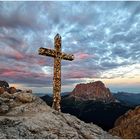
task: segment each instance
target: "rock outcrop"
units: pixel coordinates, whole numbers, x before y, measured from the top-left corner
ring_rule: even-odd
[[[107,139],[113,138],[117,138],[113,136],[104,131],[99,127],[91,123],[92,124],[87,124],[73,116],[72,115],[60,113],[56,111],[51,108],[41,99],[40,98],[29,93],[22,93],[22,92],[11,94],[5,92],[2,94],[0,94],[0,139],[35,139],[33,138],[39,139],[37,138],[44,139],[52,139],[56,138],[67,139],[73,139],[71,138],[78,139],[87,139],[92,138],[90,139],[96,138],[100,139],[101,138],[109,138]]]
[[[9,92],[7,93],[13,94],[17,92],[28,93],[32,93],[32,90],[30,89],[20,90],[22,89],[17,89],[14,87],[10,87],[8,83],[5,81],[1,81],[0,79],[0,94],[3,94],[5,92]]]
[[[17,92],[17,89],[14,87],[10,87],[8,90],[9,93],[12,94]]]
[[[117,119],[115,123],[115,127],[109,131],[112,135],[116,135],[122,138],[129,139],[140,139],[140,106],[137,106],[134,110],[130,110],[126,113]]]
[[[107,102],[114,101],[114,99],[108,87],[107,89],[104,84],[105,83],[103,83],[100,81],[95,81],[97,82],[93,82],[85,84],[80,84],[76,85],[76,86],[72,92],[70,96],[73,97],[78,100],[93,100]]]
[[[32,93],[32,90],[30,89],[26,90],[28,89],[24,90],[22,90],[22,92],[31,93]]]
[[[0,87],[7,88],[9,87],[9,84],[5,81],[1,81],[0,79]]]
[[[9,87],[9,84],[5,81],[1,81],[0,79],[0,94],[3,94],[5,92],[11,93],[12,94],[17,92],[17,89],[14,87]]]

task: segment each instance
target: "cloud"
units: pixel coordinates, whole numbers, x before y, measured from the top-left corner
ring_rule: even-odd
[[[38,23],[36,16],[37,12],[35,11],[39,10],[39,4],[38,6],[34,6],[37,5],[33,2],[27,2],[29,3],[23,2],[1,2],[1,12],[0,16],[1,20],[0,21],[0,26],[3,27],[12,28],[16,28],[33,29],[33,30],[37,29],[41,29],[41,27]],[[41,25],[43,25],[42,23]]]
[[[74,54],[76,60],[86,59],[90,58],[94,57],[93,56],[86,53],[79,53],[81,52]]]
[[[0,74],[0,78],[5,79],[13,83],[17,83],[32,87],[42,87],[51,86],[53,78],[52,79],[53,71],[53,58],[38,55],[38,48],[43,47],[54,49],[53,39],[56,33],[60,33],[62,37],[62,51],[66,53],[70,53],[75,55],[75,60],[71,62],[62,60],[62,80],[63,85],[71,86],[75,83],[86,81],[85,79],[91,78],[106,78],[108,79],[117,77],[115,69],[117,69],[140,63],[140,36],[139,38],[140,30],[140,15],[139,11],[140,7],[140,2],[74,2],[51,2],[46,1],[42,2],[0,2]],[[50,75],[43,71],[45,66],[49,66],[52,70]],[[124,70],[121,74],[127,77]],[[107,71],[111,71],[108,75],[104,75]]]

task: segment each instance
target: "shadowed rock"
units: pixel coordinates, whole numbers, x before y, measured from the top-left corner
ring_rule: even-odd
[[[140,106],[137,106],[134,110],[130,110],[116,120],[115,125],[115,127],[109,131],[111,134],[116,135],[122,138],[129,139],[139,139],[140,137]]]
[[[9,84],[5,81],[1,81],[0,79],[0,87],[7,88],[9,87]]]

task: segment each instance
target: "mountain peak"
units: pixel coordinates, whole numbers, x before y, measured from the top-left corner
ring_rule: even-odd
[[[94,100],[107,102],[112,101],[114,101],[114,99],[109,89],[110,88],[106,88],[104,83],[101,81],[94,81],[96,82],[84,83],[77,84],[73,91],[72,91],[70,96],[71,96],[77,99],[82,100]]]

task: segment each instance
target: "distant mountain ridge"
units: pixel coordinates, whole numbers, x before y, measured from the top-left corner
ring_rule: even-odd
[[[115,94],[112,95],[116,98],[116,99],[123,103],[127,105],[132,106],[140,105],[140,93],[135,94],[135,93],[120,92],[119,92]]]
[[[52,97],[54,95],[51,93],[32,93],[35,95],[41,97],[48,95],[48,96]],[[64,96],[69,95],[70,92],[63,92],[62,91],[61,96]]]

